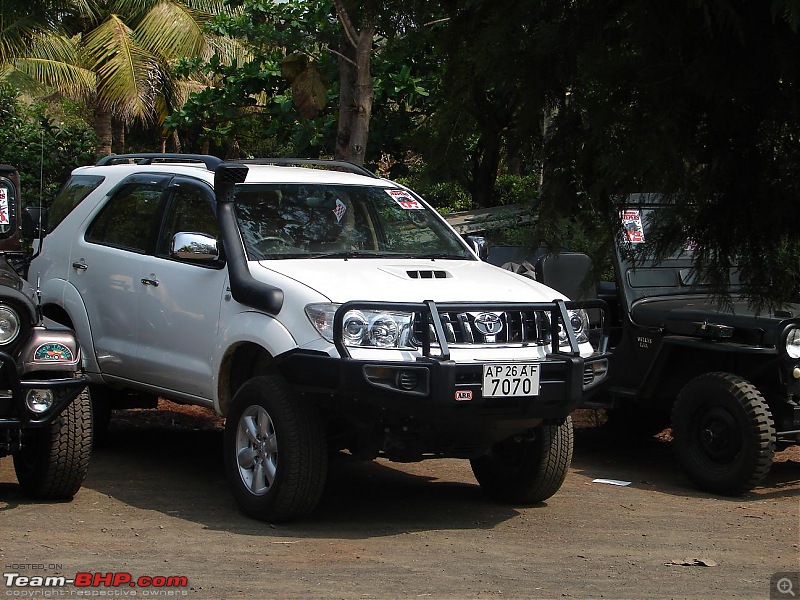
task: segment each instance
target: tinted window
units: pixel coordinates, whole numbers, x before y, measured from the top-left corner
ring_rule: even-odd
[[[133,184],[124,187],[109,201],[87,231],[86,240],[90,242],[122,248],[143,253],[151,246],[150,241],[155,230],[154,225],[160,208],[163,186],[150,184]]]
[[[168,256],[170,243],[175,233],[184,232],[204,233],[214,236],[219,243],[220,236],[216,218],[207,194],[199,189],[189,187],[178,190],[172,195],[165,219],[164,226],[160,238],[157,253],[161,256]]]
[[[48,227],[50,231],[54,230],[57,225],[82,201],[95,189],[97,188],[104,179],[104,177],[87,175],[78,175],[72,177],[61,190],[48,211]]]

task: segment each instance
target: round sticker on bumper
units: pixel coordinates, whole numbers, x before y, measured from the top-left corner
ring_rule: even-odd
[[[37,361],[55,362],[66,361],[73,361],[73,356],[71,350],[62,344],[56,343],[50,343],[41,345],[37,348],[34,354],[34,360]]]

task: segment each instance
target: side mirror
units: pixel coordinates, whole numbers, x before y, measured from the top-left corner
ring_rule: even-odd
[[[470,247],[478,256],[482,261],[486,261],[488,257],[489,246],[486,238],[481,236],[469,235],[462,236]]]
[[[48,209],[41,207],[26,207],[22,214],[22,229],[23,235],[26,239],[33,240],[37,239],[46,235],[48,227]]]
[[[179,232],[174,235],[170,246],[170,256],[177,259],[212,263],[220,260],[220,254],[218,244],[216,238],[208,234],[203,233],[183,232]]]

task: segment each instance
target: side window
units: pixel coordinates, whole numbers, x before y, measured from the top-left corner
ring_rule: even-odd
[[[212,236],[219,241],[220,235],[217,220],[207,194],[196,188],[185,187],[179,189],[172,194],[166,213],[157,249],[157,254],[164,257],[169,256],[170,243],[175,234],[181,232],[204,233]]]
[[[86,175],[78,175],[71,178],[60,191],[50,207],[48,213],[48,230],[53,231],[57,225],[63,221],[69,213],[95,189],[101,184],[105,177]]]
[[[121,248],[143,253],[148,250],[154,229],[155,221],[159,211],[163,190],[163,186],[144,183],[124,186],[105,206],[87,230],[86,238],[89,242]]]

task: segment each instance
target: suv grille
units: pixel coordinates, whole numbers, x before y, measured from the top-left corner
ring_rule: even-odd
[[[549,342],[548,317],[541,311],[489,311],[481,312],[439,312],[447,344],[544,344]],[[423,338],[422,327],[422,315],[418,314],[415,317],[413,340],[419,346]],[[431,341],[436,340],[435,330],[429,320],[428,324]]]

